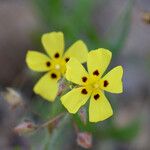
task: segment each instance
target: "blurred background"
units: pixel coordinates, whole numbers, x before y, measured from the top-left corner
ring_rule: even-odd
[[[96,0],[34,0],[0,0],[0,92],[6,92],[6,87],[10,87],[16,90],[19,94],[21,100],[25,104],[13,109],[7,101],[5,96],[0,96],[0,150],[28,150],[32,149],[39,150],[71,150],[82,150],[84,146],[80,145],[77,139],[80,132],[89,132],[92,142],[88,149],[95,150],[149,150],[150,148],[150,85],[150,8],[150,0]],[[32,92],[32,88],[36,82],[40,75],[33,72],[28,69],[25,63],[25,56],[28,49],[33,50],[40,50],[44,52],[41,41],[41,34],[53,31],[64,31],[66,48],[78,39],[84,40],[90,50],[102,47],[112,50],[113,58],[109,70],[117,65],[122,65],[124,69],[124,90],[123,94],[117,95],[109,94],[108,96],[114,110],[114,114],[112,118],[97,124],[89,124],[85,127],[80,121],[77,116],[64,116],[57,127],[50,127],[48,129],[42,129],[29,135],[19,135],[12,130],[23,120],[31,120],[39,124],[44,122],[60,113],[63,109],[59,102],[59,98],[53,105],[37,96]],[[77,132],[71,122],[74,122],[79,129]]]

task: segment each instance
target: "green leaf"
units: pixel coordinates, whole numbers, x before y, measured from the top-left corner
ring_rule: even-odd
[[[51,117],[51,118],[65,111],[65,110],[60,100],[60,97],[56,97],[55,101],[51,104],[51,106],[50,110],[49,117]]]
[[[136,137],[139,132],[140,128],[140,123],[139,121],[135,121],[133,122],[132,122],[126,126],[122,128],[120,128],[114,127],[113,130],[112,130],[110,135],[115,139],[120,140],[128,140],[126,141],[131,140]]]
[[[122,141],[129,141],[135,138],[139,132],[140,128],[140,124],[139,120],[135,120],[124,127],[117,127],[114,122],[114,121],[110,119],[108,120],[107,120],[101,123],[97,124],[97,125],[93,131],[91,132],[97,137],[103,139],[111,139],[109,138]]]
[[[34,116],[40,118],[38,119],[42,119],[46,120],[50,118],[50,110],[52,109],[50,109],[52,105],[51,103],[43,99],[39,96],[36,96],[32,99],[30,107],[31,112],[29,113],[32,113]]]
[[[54,130],[50,136],[49,141],[46,146],[45,150],[62,150],[62,148],[65,149],[69,149],[69,144],[71,141],[70,142],[72,135],[72,129],[71,122],[69,114],[68,114],[61,120],[60,121],[60,122],[57,128],[55,129]]]
[[[48,119],[52,118],[65,111],[65,110],[62,104],[61,103],[59,95],[58,98],[57,96],[54,102],[50,102],[41,98],[40,96],[36,96],[32,99],[31,103],[30,108],[31,111],[29,112],[32,113],[33,116],[38,117],[38,118],[46,121]]]
[[[49,140],[50,138],[50,136],[47,129],[45,128],[43,129],[41,129],[35,132],[31,135],[30,134],[30,138],[28,135],[28,138],[30,142],[31,144],[32,142],[31,146],[31,149],[34,150],[41,149],[42,150],[46,147],[45,146]]]

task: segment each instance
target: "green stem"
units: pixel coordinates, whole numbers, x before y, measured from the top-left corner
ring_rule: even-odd
[[[49,120],[38,127],[37,130],[41,129],[42,128],[46,127],[50,124],[54,122],[63,116],[65,113],[62,113],[52,119]]]

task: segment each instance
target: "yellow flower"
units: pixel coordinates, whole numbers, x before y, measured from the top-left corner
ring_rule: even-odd
[[[70,113],[76,113],[80,107],[86,103],[89,98],[90,98],[89,112],[89,121],[92,122],[96,122],[104,120],[111,116],[112,116],[113,112],[110,104],[104,94],[104,91],[106,91],[114,93],[120,93],[123,91],[122,82],[123,68],[120,66],[118,66],[113,69],[107,74],[103,77],[102,76],[105,71],[107,68],[110,62],[112,54],[109,50],[103,49],[102,48],[89,52],[87,58],[87,64],[88,72],[86,71],[79,61],[74,58],[71,58],[67,64],[66,79],[74,83],[79,85],[79,87],[75,88],[62,97],[61,98],[62,103],[67,109]]]
[[[41,40],[45,50],[47,52],[48,56],[39,52],[33,51],[28,51],[26,57],[26,62],[29,68],[35,71],[42,72],[47,72],[37,83],[34,87],[34,89],[33,89],[35,93],[50,101],[54,101],[54,100],[57,95],[58,89],[58,85],[57,81],[65,74],[66,68],[66,63],[71,57],[75,57],[75,58],[82,63],[86,61],[88,52],[87,48],[83,41],[79,40],[75,42],[72,46],[68,48],[66,52],[64,54],[64,36],[62,32],[50,32],[52,33],[47,33],[43,35]]]

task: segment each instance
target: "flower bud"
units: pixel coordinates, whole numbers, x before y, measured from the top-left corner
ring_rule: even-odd
[[[19,106],[23,104],[23,99],[19,92],[18,92],[12,88],[6,88],[6,91],[2,92],[1,93],[1,94],[3,97],[12,108],[17,108],[15,107]]]
[[[31,121],[25,121],[21,123],[14,128],[14,130],[17,134],[22,135],[24,134],[31,133],[36,130],[38,126],[36,125]]]
[[[92,135],[90,133],[86,132],[80,132],[78,133],[77,134],[77,144],[82,147],[88,149],[92,147]]]

